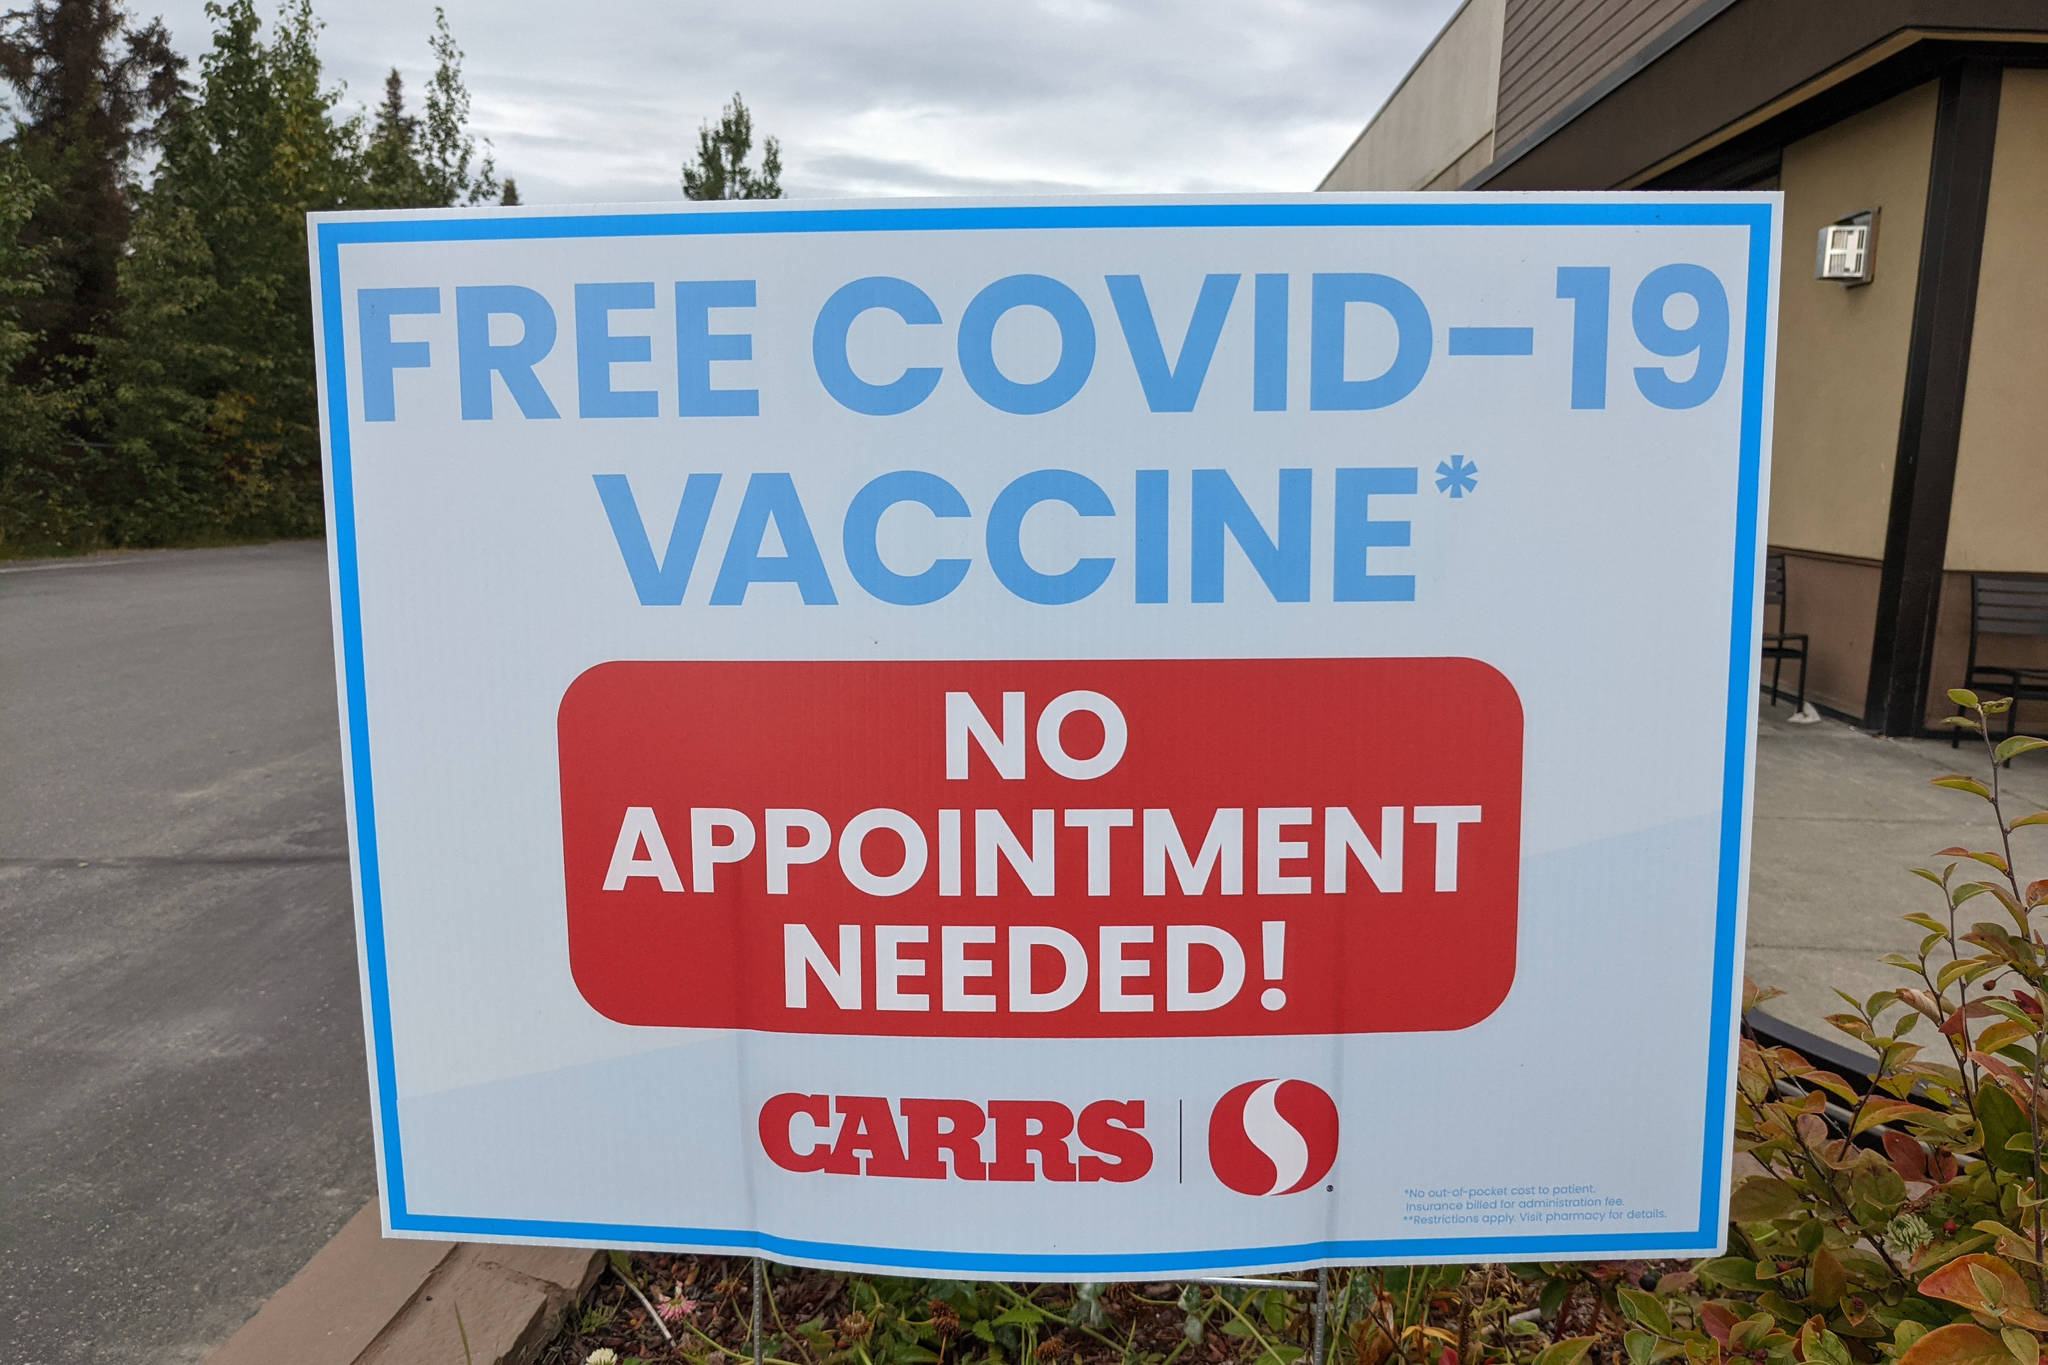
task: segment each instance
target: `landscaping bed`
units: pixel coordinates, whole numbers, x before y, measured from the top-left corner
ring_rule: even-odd
[[[1163,1282],[1098,1285],[1024,1284],[880,1278],[768,1264],[763,1281],[764,1356],[785,1365],[918,1365],[923,1362],[1017,1361],[1197,1365],[1239,1362],[1285,1365],[1309,1353],[1314,1292]],[[1687,1293],[1694,1277],[1676,1265],[1633,1262],[1603,1265],[1412,1267],[1331,1271],[1328,1359],[1374,1365],[1396,1358],[1445,1365],[1541,1360],[1543,1365],[1571,1365],[1592,1350],[1620,1359],[1626,1319],[1613,1308],[1619,1288],[1649,1296]],[[618,1362],[751,1360],[751,1263],[748,1259],[614,1252],[613,1267],[581,1306],[571,1309],[542,1365],[581,1365],[609,1349]]]

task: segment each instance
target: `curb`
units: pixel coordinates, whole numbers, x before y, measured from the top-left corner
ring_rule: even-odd
[[[550,1337],[562,1313],[580,1299],[604,1269],[603,1252],[587,1249],[434,1242],[383,1238],[379,1204],[374,1198],[231,1338],[207,1358],[208,1365],[410,1365],[465,1361],[464,1335],[473,1365],[529,1365]]]

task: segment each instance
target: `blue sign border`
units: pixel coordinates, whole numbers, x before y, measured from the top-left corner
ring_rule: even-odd
[[[315,226],[329,424],[334,542],[361,902],[361,933],[370,995],[371,1083],[380,1122],[386,1217],[392,1231],[474,1238],[689,1247],[899,1271],[1122,1277],[1277,1265],[1425,1259],[1576,1258],[1697,1250],[1719,1245],[1731,1038],[1736,1012],[1734,963],[1742,888],[1746,779],[1752,735],[1758,523],[1773,204],[1733,200],[1699,199],[1369,202],[1161,203],[803,209],[320,220]],[[344,245],[500,240],[928,231],[1258,227],[1616,226],[1738,226],[1749,229],[1737,517],[1712,1002],[1698,1227],[1688,1232],[1317,1241],[1286,1245],[1150,1254],[1024,1254],[944,1251],[807,1241],[745,1230],[435,1215],[407,1206],[397,1102],[363,658],[339,251]]]

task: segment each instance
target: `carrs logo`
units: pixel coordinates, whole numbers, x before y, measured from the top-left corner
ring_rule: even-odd
[[[782,1170],[855,1176],[978,1181],[1133,1182],[1143,1178],[1153,1165],[1153,1150],[1144,1132],[1147,1109],[1143,1100],[1099,1100],[1076,1109],[1056,1100],[976,1100],[785,1093],[771,1097],[759,1111],[758,1134],[765,1155]]]
[[[1267,1079],[1244,1082],[1225,1093],[1210,1115],[1208,1148],[1212,1169],[1225,1186],[1242,1194],[1261,1196],[1297,1193],[1321,1181],[1334,1164],[1339,1142],[1339,1115],[1331,1095],[1312,1083],[1294,1079]]]

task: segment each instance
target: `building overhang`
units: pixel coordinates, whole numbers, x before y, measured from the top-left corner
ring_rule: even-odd
[[[1677,183],[1704,188],[1744,183],[1769,169],[1763,164],[1784,142],[1926,80],[1959,56],[1989,56],[2011,64],[2048,64],[2048,9],[2038,0],[1861,0],[1855,4],[1795,5],[1779,0],[1707,0],[1499,155],[1465,189],[1606,189]]]

